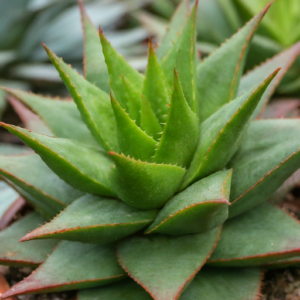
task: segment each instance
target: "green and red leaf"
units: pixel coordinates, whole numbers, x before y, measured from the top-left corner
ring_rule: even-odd
[[[136,281],[156,300],[168,300],[170,299],[177,300],[187,285],[194,277],[203,266],[213,250],[219,237],[220,231],[218,227],[205,233],[186,235],[175,237],[161,236],[159,235],[151,237],[132,237],[119,243],[117,251],[120,263],[129,275]]]
[[[70,242],[62,241],[55,249],[42,265],[36,269],[33,273],[1,296],[0,298],[4,299],[12,296],[45,292],[63,291],[70,290],[88,288],[104,285],[118,281],[126,277],[125,273],[118,264],[117,259],[113,245],[106,246],[78,243],[80,242]],[[25,243],[41,242],[45,241],[31,241]]]
[[[225,267],[229,266],[233,267],[248,266],[259,266],[276,261],[293,257],[300,255],[300,223],[278,208],[270,204],[265,203],[241,215],[229,220],[223,225],[221,237],[215,250],[207,263],[213,266]]]
[[[159,233],[173,235],[177,235],[193,233],[201,233],[222,225],[228,217],[228,212],[230,188],[232,171],[221,171],[213,174],[197,182],[190,186],[185,190],[177,194],[168,201],[166,205],[162,208],[154,221],[147,229],[145,233]]]
[[[24,236],[20,241],[25,241],[35,239],[53,239],[75,241],[97,244],[108,244],[125,237],[131,235],[147,226],[153,221],[157,214],[156,210],[141,211],[131,207],[120,201],[109,198],[98,197],[90,195],[85,195],[74,202],[50,222]]]
[[[42,263],[52,251],[55,246],[58,242],[55,240],[43,241],[30,241],[26,243],[19,243],[20,238],[29,232],[35,229],[39,226],[45,222],[45,219],[36,213],[31,213],[21,219],[17,221],[7,228],[0,232],[0,264],[5,265],[22,267],[25,266],[35,267]]]

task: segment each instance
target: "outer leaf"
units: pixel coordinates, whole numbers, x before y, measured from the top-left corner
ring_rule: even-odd
[[[266,203],[255,208],[244,214],[226,222],[223,227],[221,237],[215,250],[209,260],[209,265],[220,266],[253,266],[260,265],[279,260],[299,255],[300,251],[300,224],[284,212],[268,203]]]
[[[42,265],[38,268],[28,277],[14,286],[14,287],[1,296],[2,299],[18,295],[31,294],[43,292],[47,292],[62,291],[94,287],[103,285],[117,281],[125,277],[124,272],[118,264],[113,246],[103,246],[62,241],[58,246]]]
[[[83,4],[83,0],[79,0],[79,5],[81,13],[81,18],[84,36],[84,70],[85,76],[87,80],[108,93],[110,92],[108,71],[105,63],[105,59],[102,51],[102,47],[100,42],[98,32],[94,25],[89,18],[86,13]]]
[[[151,209],[161,207],[176,191],[185,173],[185,169],[176,166],[143,162],[139,161],[112,152],[110,153],[117,166],[110,172],[110,178],[113,189],[124,202],[131,206],[142,209]]]
[[[275,70],[280,67],[281,69],[276,77],[269,86],[264,94],[253,115],[253,118],[256,118],[264,109],[268,101],[276,88],[292,64],[300,53],[300,43],[298,43],[289,49],[283,52],[262,64],[242,77],[238,91],[238,95],[242,95],[242,94],[261,82],[267,75],[272,73]]]
[[[156,53],[158,60],[162,60],[162,59],[173,46],[173,44],[178,36],[184,25],[187,19],[189,11],[189,0],[183,0],[177,8],[172,18],[167,31],[165,35],[161,41],[156,51]]]
[[[23,198],[13,189],[3,181],[0,181],[0,230],[4,229],[10,222],[13,218],[16,213],[23,207],[25,203]]]
[[[108,244],[132,234],[142,229],[152,222],[156,216],[157,210],[145,211],[141,211],[128,206],[119,200],[114,200],[110,198],[96,197],[89,194],[78,199],[59,215],[50,222],[26,235],[21,241],[25,241],[35,239],[54,239],[74,241],[97,244]]]
[[[255,91],[251,92],[251,91],[246,94],[222,107],[219,111],[214,114],[200,125],[200,140],[189,169],[182,184],[181,189],[185,188],[191,183],[210,174],[225,167],[236,151],[240,143],[240,140],[249,123],[252,114],[269,84],[276,75],[278,71],[277,69],[273,74],[268,77]]]
[[[82,118],[98,143],[106,150],[117,150],[118,146],[116,138],[116,125],[108,94],[102,91],[92,84],[84,79],[81,75],[67,65],[52,52],[51,50],[44,46],[48,54],[50,59],[56,68],[74,100],[81,114]]]
[[[148,136],[145,132],[141,130],[120,105],[112,96],[111,101],[115,116],[117,125],[118,143],[119,143],[120,151],[126,155],[136,159],[140,159],[143,161],[149,161],[154,154],[156,149],[157,143],[152,137]]]
[[[141,99],[141,128],[148,134],[146,135],[152,136],[155,140],[159,140],[161,136],[160,135],[162,132],[162,128],[152,109],[150,105],[147,101],[142,94]]]
[[[79,291],[77,298],[79,300],[121,300],[119,299],[126,300],[131,300],[135,299],[140,300],[152,300],[153,298],[140,286],[133,281],[129,279],[115,284],[111,284],[107,286],[99,288],[93,289],[88,289]]]
[[[159,213],[153,223],[147,228],[146,233],[159,233],[175,235],[204,232],[223,224],[228,217],[228,211],[230,187],[232,171],[222,171],[212,174],[212,175],[197,182],[169,200]]]
[[[17,266],[30,266],[34,267],[42,263],[52,251],[58,241],[53,240],[45,241],[32,241],[25,243],[18,243],[20,238],[25,234],[39,226],[41,224],[45,222],[45,221],[39,214],[35,213],[31,213],[13,224],[4,230],[0,232],[0,264],[4,265]]]
[[[6,91],[26,105],[31,110],[41,118],[55,136],[63,138],[67,138],[76,140],[93,145],[98,145],[86,126],[82,120],[75,103],[70,101],[59,100],[47,97],[44,97],[23,91],[10,89],[5,89]],[[48,134],[43,132],[41,133]]]
[[[198,1],[197,1],[183,29],[178,38],[169,52],[166,56],[162,61],[161,66],[166,78],[167,84],[170,90],[173,84],[174,70],[175,69],[179,72],[179,76],[185,98],[191,109],[195,112],[196,98],[196,90],[195,86],[196,80],[196,55],[195,42],[196,38],[195,33],[195,24],[196,20],[197,8]]]
[[[160,123],[164,123],[166,120],[166,116],[168,113],[168,109],[167,105],[169,102],[168,95],[168,91],[166,85],[166,80],[163,72],[159,64],[154,51],[151,41],[150,40],[149,45],[148,64],[145,77],[142,93],[150,105],[156,117]]]
[[[234,169],[232,181],[231,194],[230,200],[232,204],[229,212],[231,217],[235,216],[244,212],[267,200],[283,183],[289,177],[300,167],[300,141],[297,137],[300,129],[300,120],[276,119],[278,120],[265,120],[252,122],[241,143],[241,147],[229,165]]]
[[[8,96],[8,100],[10,104],[19,117],[23,124],[26,129],[34,131],[38,133],[45,134],[53,137],[53,133],[50,129],[40,117],[34,113],[22,103],[13,97],[12,96]]]
[[[180,298],[180,300],[237,300],[256,299],[260,291],[261,281],[261,270],[254,268],[203,268],[197,275]]]
[[[202,122],[218,110],[222,106],[236,97],[241,75],[242,73],[250,42],[259,24],[269,7],[268,5],[264,10],[257,15],[236,34],[216,51],[206,59],[198,66],[197,73],[198,79],[197,86],[199,98],[197,100],[197,111],[199,119]]]
[[[168,115],[167,122],[154,157],[154,161],[158,163],[162,163],[178,165],[186,168],[189,165],[198,143],[199,135],[198,121],[196,116],[189,106],[185,99],[179,79],[178,73],[175,71],[173,92],[169,111]]]
[[[128,100],[126,96],[127,92],[126,88],[123,83],[122,76],[126,78],[135,90],[141,91],[143,82],[143,76],[130,66],[123,57],[116,52],[116,51],[107,40],[102,31],[100,29],[100,38],[108,70],[110,80],[111,88],[113,91],[117,101],[121,104],[122,107],[129,111],[129,107],[132,106],[132,103],[127,103]]]
[[[86,147],[79,143],[71,140],[54,138],[31,132],[15,126],[2,123],[2,126],[17,136],[26,144],[33,149],[56,174],[69,184],[81,190],[92,193],[110,196],[113,196],[114,194],[110,187],[108,176],[112,163],[110,159],[102,152],[93,148]]]
[[[191,281],[207,260],[214,248],[219,236],[220,230],[216,228],[208,232],[201,234],[186,235],[178,237],[156,236],[151,238],[141,237],[133,237],[119,243],[118,248],[118,255],[120,263],[133,279],[143,286],[146,291],[156,300],[174,300],[178,299],[186,285]]]
[[[30,155],[8,156],[0,156],[0,174],[4,176],[9,180],[53,210],[57,212],[57,213],[63,209],[69,204],[79,197],[83,195],[83,192],[76,190],[67,184],[48,168],[38,155],[34,154],[28,154]]]

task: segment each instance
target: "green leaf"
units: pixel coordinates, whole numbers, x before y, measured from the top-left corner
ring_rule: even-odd
[[[186,235],[177,237],[170,237],[157,235],[153,237],[133,237],[120,242],[118,245],[117,252],[119,258],[119,262],[129,275],[143,287],[154,299],[161,300],[178,299],[186,286],[193,278],[205,263],[213,250],[220,233],[219,227],[205,233],[199,234]]]
[[[159,64],[154,51],[151,41],[149,43],[149,47],[148,62],[142,93],[150,105],[156,117],[160,123],[165,123],[167,114],[168,114],[168,109],[167,105],[169,102],[168,95],[168,91],[166,85],[166,80],[163,72]]]
[[[281,53],[269,60],[259,66],[242,77],[237,95],[241,95],[261,82],[267,75],[273,73],[277,68],[281,68],[280,72],[269,86],[264,94],[253,115],[252,118],[256,118],[259,114],[260,115],[274,91],[292,64],[300,53],[300,42],[287,50]]]
[[[235,153],[241,141],[241,138],[250,121],[251,116],[259,102],[266,89],[278,71],[277,70],[272,74],[257,88],[253,91],[250,91],[239,98],[225,105],[200,125],[200,140],[189,169],[188,170],[183,182],[181,189],[185,188],[190,184],[201,178],[203,178],[225,167]]]
[[[24,125],[25,128],[32,131],[43,134],[51,136],[53,136],[53,133],[50,129],[45,123],[38,115],[33,112],[21,102],[14,97],[12,96],[8,96],[8,100],[10,104]]]
[[[157,214],[157,210],[145,211],[141,211],[128,206],[120,201],[109,198],[97,197],[90,195],[85,195],[74,202],[50,222],[26,235],[21,241],[25,241],[35,239],[53,239],[75,241],[97,244],[108,244],[132,234],[144,228],[153,221]]]
[[[160,207],[174,194],[180,184],[185,172],[185,169],[176,166],[152,163],[137,161],[129,157],[111,152],[110,154],[115,162],[116,166],[110,173],[110,179],[113,189],[124,202],[131,206],[142,209],[152,209]]]
[[[96,149],[82,145],[78,142],[66,139],[54,138],[28,131],[19,127],[2,123],[2,126],[21,139],[26,144],[34,150],[39,155],[52,171],[69,184],[76,188],[86,192],[108,196],[115,196],[114,192],[111,190],[108,178],[108,174],[113,163],[106,154]]]
[[[175,70],[173,92],[166,125],[161,138],[153,160],[158,163],[172,164],[184,167],[188,166],[192,158],[198,143],[199,137],[199,130],[197,117],[191,109],[185,99],[178,74]]]
[[[148,135],[152,137],[157,141],[161,138],[162,128],[151,107],[147,100],[145,99],[143,95],[141,95],[141,127],[146,133]]]
[[[153,298],[140,286],[133,281],[129,279],[121,282],[98,288],[92,289],[80,290],[77,297],[78,300],[121,300],[119,299],[126,300],[134,300],[132,299],[141,300],[153,300]]]
[[[232,171],[221,171],[213,174],[197,182],[189,187],[185,190],[171,198],[167,203],[160,211],[153,223],[146,229],[146,233],[158,233],[175,235],[204,232],[223,224],[228,217],[228,211],[230,187]]]
[[[172,18],[167,31],[165,35],[162,40],[161,40],[157,49],[156,52],[157,57],[160,62],[162,59],[173,46],[173,44],[177,38],[185,23],[187,19],[189,11],[189,0],[183,0],[177,8]]]
[[[138,126],[140,126],[141,118],[140,113],[141,109],[141,105],[140,98],[141,97],[140,92],[142,92],[123,75],[121,75],[122,82],[125,94],[123,94],[123,99],[127,105],[127,110],[129,114],[131,119],[135,121]],[[115,93],[112,94],[115,95]]]
[[[122,76],[124,76],[128,82],[132,85],[132,88],[136,91],[142,91],[143,79],[144,81],[143,75],[139,74],[134,68],[130,66],[124,58],[120,55],[115,50],[108,41],[100,29],[100,39],[102,46],[109,75],[111,88],[117,101],[119,102],[122,107],[128,111],[130,111],[129,109],[134,103],[127,102],[128,100],[130,101],[132,100],[127,98],[127,90],[123,82]]]
[[[249,128],[242,139],[240,148],[229,165],[234,170],[232,179],[231,194],[230,198],[231,204],[229,211],[230,218],[236,216],[260,204],[269,199],[272,195],[283,183],[288,178],[300,167],[300,141],[298,137],[300,128],[300,121],[296,119],[279,119],[275,120],[264,120],[252,122]]]
[[[4,229],[13,218],[14,216],[23,205],[24,207],[24,200],[16,191],[3,181],[0,181],[0,230]]]
[[[112,96],[111,101],[115,116],[117,125],[117,129],[118,141],[120,150],[123,154],[128,155],[132,158],[139,159],[143,161],[149,161],[154,156],[157,145],[157,143],[152,137],[148,136],[145,132],[141,130],[120,105]]]
[[[116,138],[116,125],[108,94],[104,92],[86,80],[79,74],[55,55],[51,50],[44,46],[53,64],[56,68],[74,100],[81,114],[82,120],[84,121],[96,140],[106,151],[113,150],[117,150],[118,146]]]
[[[27,106],[32,111],[38,115],[52,132],[56,136],[62,138],[67,138],[80,141],[84,143],[90,144],[95,146],[98,145],[86,126],[82,120],[75,103],[70,101],[58,100],[53,98],[45,97],[22,91],[18,90],[4,88],[7,92]]]
[[[0,155],[12,155],[27,154],[31,152],[33,151],[29,148],[25,146],[21,145],[14,144],[2,143],[0,141]]]
[[[32,274],[9,290],[2,295],[3,298],[26,294],[41,293],[89,288],[104,285],[118,281],[126,277],[124,272],[118,264],[114,247],[113,245],[106,246],[78,243],[80,242],[70,242],[62,241],[55,249],[42,265],[35,270]]]
[[[256,299],[260,292],[262,274],[260,270],[255,268],[203,268],[195,277],[193,281],[183,293],[179,300],[237,300]]]
[[[223,225],[221,237],[215,250],[208,261],[209,265],[218,266],[253,266],[262,265],[270,262],[300,255],[300,225],[298,221],[294,219],[285,212],[267,202],[239,216],[228,221]]]
[[[109,78],[107,67],[105,63],[105,59],[102,51],[102,47],[99,39],[99,35],[97,30],[87,15],[83,5],[83,1],[79,1],[79,4],[84,37],[84,68],[85,78],[90,82],[94,84],[105,92],[110,93]]]
[[[179,77],[182,87],[183,93],[187,102],[192,110],[195,111],[196,97],[196,50],[195,45],[196,39],[195,30],[195,26],[197,10],[197,1],[184,27],[174,45],[168,53],[164,58],[161,63],[161,67],[165,75],[167,84],[170,90],[173,86],[174,70],[175,69],[179,72]]]
[[[28,155],[0,156],[0,174],[40,201],[46,206],[57,213],[64,209],[69,204],[79,197],[83,195],[83,192],[76,190],[67,184],[48,168],[38,155],[34,154],[30,154]]]
[[[1,245],[0,250],[0,264],[5,265],[23,267],[21,266],[26,266],[35,267],[43,262],[52,251],[58,241],[53,240],[45,241],[31,241],[24,243],[19,243],[20,238],[24,235],[33,230],[45,222],[45,221],[39,214],[35,213],[31,213],[19,220],[14,223],[10,226],[4,230],[0,232],[0,241]]]
[[[225,104],[229,102],[236,97],[237,91],[239,86],[240,78],[242,74],[250,42],[258,26],[268,9],[269,6],[258,14],[237,33],[218,49],[214,52],[199,65],[197,69],[197,82],[198,96],[196,108],[199,119],[202,122],[217,111]]]

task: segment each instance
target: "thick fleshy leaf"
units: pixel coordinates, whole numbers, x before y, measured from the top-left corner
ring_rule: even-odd
[[[214,248],[219,237],[220,231],[219,227],[204,233],[187,235],[176,237],[159,236],[149,237],[133,237],[120,242],[117,251],[120,263],[129,275],[143,287],[156,300],[175,300],[179,298],[186,285],[191,281],[207,260]]]
[[[279,119],[275,120],[264,120],[252,122],[249,128],[242,139],[240,148],[229,165],[234,169],[232,181],[230,200],[232,203],[229,210],[230,217],[233,217],[246,211],[260,204],[269,199],[272,195],[300,166],[300,139],[297,137],[300,129],[300,120],[294,119]]]
[[[109,77],[107,67],[105,63],[105,59],[102,51],[102,47],[99,39],[99,35],[97,30],[87,15],[83,5],[83,1],[81,0],[79,4],[84,37],[84,69],[85,77],[87,80],[108,93],[110,92]]]
[[[294,219],[286,213],[271,204],[265,203],[239,216],[228,221],[223,225],[221,237],[215,250],[208,261],[209,265],[218,266],[251,266],[262,265],[270,262],[295,256],[299,256],[300,252],[300,224]]]
[[[13,224],[4,230],[0,232],[0,264],[4,265],[17,266],[30,266],[34,267],[42,263],[52,251],[58,241],[53,240],[45,241],[31,241],[24,243],[19,243],[20,238],[32,230],[35,229],[46,221],[37,213],[32,213],[17,221]]]
[[[12,296],[45,292],[63,291],[70,290],[88,288],[104,285],[126,278],[124,272],[118,264],[115,250],[113,245],[104,246],[63,241],[56,248],[43,264],[36,269],[33,273],[1,296],[2,299]]]
[[[218,111],[206,120],[200,125],[200,140],[192,161],[183,182],[181,189],[186,187],[193,182],[201,178],[203,178],[225,167],[235,153],[240,143],[241,138],[250,121],[251,116],[259,102],[266,89],[278,71],[277,69],[273,74],[268,77],[256,90],[248,92],[237,99],[225,105]]]
[[[28,107],[32,111],[39,116],[56,137],[73,139],[96,146],[98,145],[85,124],[82,120],[75,103],[71,101],[65,101],[33,94],[19,90],[5,89],[11,95],[19,100]],[[34,128],[27,128],[27,129],[35,131]],[[48,133],[40,132],[46,134]]]
[[[197,69],[197,86],[198,92],[197,107],[197,111],[200,122],[202,122],[217,111],[224,105],[236,97],[236,96],[244,66],[250,42],[261,20],[267,11],[269,7],[269,6],[257,15],[238,32],[217,50],[214,52],[199,65]]]
[[[143,161],[150,161],[153,156],[154,156],[157,145],[157,142],[153,138],[149,136],[139,127],[135,123],[117,101],[112,97],[111,101],[115,116],[117,125],[117,129],[118,141],[121,153],[128,155],[132,158],[139,159]]]
[[[0,230],[4,229],[10,222],[14,216],[16,212],[24,206],[24,200],[16,191],[3,181],[0,181]]]
[[[242,77],[237,95],[241,95],[261,82],[264,78],[273,72],[278,68],[282,68],[279,73],[269,86],[264,94],[253,115],[253,118],[255,118],[259,115],[266,105],[271,96],[283,77],[297,57],[300,52],[300,42],[287,50],[283,52],[262,64]]]
[[[197,1],[193,8],[189,17],[185,25],[176,41],[171,49],[161,62],[161,66],[166,78],[167,85],[171,91],[173,85],[174,69],[178,71],[183,93],[188,104],[193,111],[195,111],[196,99],[196,54],[195,41],[196,43],[195,27],[197,11],[197,7],[198,1]]]
[[[98,288],[92,289],[88,289],[79,291],[77,298],[79,300],[135,300],[133,299],[140,300],[153,300],[153,298],[140,286],[132,280],[128,279],[121,282]]]
[[[150,105],[143,95],[141,95],[141,128],[150,136],[154,139],[158,141],[161,137],[162,131],[162,127],[155,115]]]
[[[183,293],[179,300],[247,300],[256,299],[260,292],[262,273],[261,275],[261,270],[254,268],[203,268],[195,277],[193,281]]]
[[[163,163],[176,165],[184,167],[188,166],[192,158],[198,143],[199,137],[199,129],[197,117],[190,107],[185,99],[177,71],[176,73],[175,71],[173,89],[173,93],[171,99],[170,108],[168,113],[167,122],[160,140],[153,160],[158,163]]]
[[[47,206],[58,213],[60,211],[76,199],[83,195],[83,192],[76,190],[67,184],[48,168],[47,166],[37,154],[28,154],[30,155],[0,156],[0,174],[4,176],[9,180],[31,195],[35,198],[38,199]]]
[[[108,178],[108,174],[113,163],[107,155],[99,150],[85,146],[78,142],[66,139],[54,138],[28,131],[19,127],[2,123],[2,126],[21,139],[26,144],[33,149],[58,176],[71,185],[83,191],[102,195],[113,196],[114,192],[111,190]]]
[[[147,228],[146,233],[159,233],[175,235],[204,232],[223,224],[228,217],[228,210],[230,189],[232,170],[227,171],[221,171],[213,174],[197,182],[172,198],[168,202],[161,210],[152,224]]]
[[[21,102],[14,97],[10,95],[9,94],[8,99],[8,100],[10,104],[19,117],[23,124],[26,129],[34,131],[38,133],[45,134],[53,137],[53,133],[50,129],[45,123],[38,115],[34,113],[27,107]]]
[[[56,68],[74,100],[81,114],[82,120],[84,121],[96,140],[106,151],[113,150],[117,150],[118,146],[116,138],[116,126],[112,108],[111,107],[109,95],[101,90],[91,83],[86,80],[79,74],[54,54],[51,50],[44,46],[53,64]]]
[[[134,68],[130,66],[126,60],[120,55],[116,51],[108,41],[100,29],[100,38],[106,63],[108,70],[110,81],[111,88],[117,101],[119,102],[122,107],[128,111],[133,119],[132,115],[130,111],[130,107],[134,107],[134,103],[130,103],[131,99],[127,99],[127,90],[122,78],[123,77],[132,85],[132,89],[140,92],[142,90],[143,80],[144,80],[143,75],[139,74]],[[135,101],[135,99],[132,100]]]
[[[26,235],[21,241],[25,241],[35,239],[54,239],[74,241],[97,244],[108,244],[132,234],[144,228],[153,221],[157,214],[156,210],[141,211],[126,205],[123,202],[109,198],[98,197],[90,195],[85,195],[77,200],[69,206],[61,213],[50,222]]]
[[[162,59],[173,46],[173,44],[177,38],[185,23],[187,19],[189,11],[189,0],[185,0],[181,2],[181,3],[178,7],[173,16],[171,20],[167,31],[165,35],[161,41],[160,42],[158,47],[156,51],[156,53],[158,60],[162,60]]]
[[[167,114],[168,114],[168,109],[167,105],[170,101],[169,102],[168,91],[166,85],[166,80],[163,72],[159,64],[154,51],[151,41],[149,43],[149,47],[148,62],[142,93],[150,105],[156,117],[160,123],[165,123]]]
[[[123,98],[123,101],[126,103],[127,107],[127,111],[130,116],[131,119],[135,121],[138,126],[140,126],[141,118],[140,114],[141,106],[140,97],[141,90],[138,88],[133,84],[123,75],[121,75],[124,90],[124,94],[122,94]],[[112,94],[115,95],[114,91]]]
[[[110,153],[117,166],[110,172],[110,179],[113,189],[124,202],[131,206],[142,209],[152,209],[160,207],[174,194],[180,184],[185,172],[185,169],[177,166],[151,163],[138,161],[122,155],[112,152]]]

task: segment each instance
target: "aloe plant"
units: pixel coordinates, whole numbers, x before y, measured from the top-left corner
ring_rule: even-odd
[[[195,30],[197,3],[186,18],[186,2],[176,12],[173,23],[159,48],[154,49],[149,41],[148,65],[144,75],[136,71],[111,45],[102,31],[98,33],[89,20],[81,4],[81,11],[85,36],[85,79],[45,46],[46,51],[73,98],[74,102],[51,98],[11,89],[4,89],[38,115],[50,131],[49,136],[12,125],[1,123],[4,127],[33,149],[36,153],[0,157],[0,173],[36,210],[0,233],[0,264],[38,267],[31,275],[3,294],[0,299],[25,294],[72,290],[79,290],[78,299],[143,299],[167,300],[172,299],[256,299],[260,289],[262,267],[280,267],[297,263],[300,252],[300,225],[295,219],[267,201],[287,178],[300,167],[300,121],[296,119],[259,120],[260,114],[274,90],[300,51],[300,44],[295,45],[243,76],[242,72],[251,40],[269,6],[258,14],[228,41],[202,62],[197,58]],[[184,20],[182,29],[179,20]],[[164,58],[157,57],[165,52]]]

